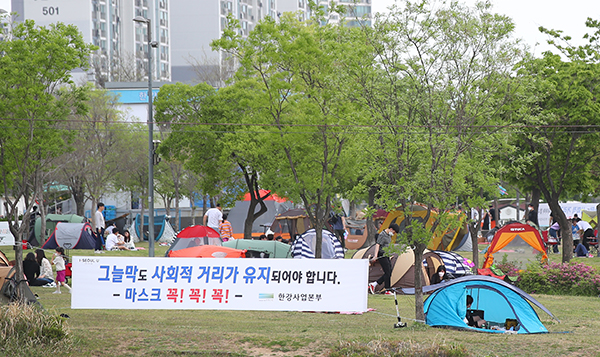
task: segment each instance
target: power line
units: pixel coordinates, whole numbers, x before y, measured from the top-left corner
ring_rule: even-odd
[[[524,125],[520,124],[512,125],[463,125],[459,124],[437,125],[427,125],[399,124],[395,125],[373,124],[309,124],[287,123],[283,124],[271,123],[184,123],[170,121],[172,122],[154,122],[160,126],[175,126],[188,127],[186,131],[194,133],[216,133],[279,134],[279,131],[255,130],[233,130],[199,129],[205,127],[223,127],[230,126],[235,127],[262,128],[321,128],[344,129],[377,129],[381,131],[363,131],[355,130],[345,132],[349,134],[395,135],[381,129],[400,129],[405,131],[395,133],[399,135],[406,134],[422,135],[428,134],[430,129],[439,134],[456,134],[456,130],[465,130],[465,134],[487,134],[494,132],[501,134],[512,134],[521,132],[527,129],[566,129],[563,133],[576,134],[589,134],[600,132],[600,125],[591,124],[587,125]],[[108,123],[104,120],[93,120],[71,119],[62,120],[52,119],[28,119],[0,118],[4,121],[14,121],[53,122],[57,124],[51,128],[58,130],[79,131],[147,132],[147,128],[118,128],[112,127],[94,128],[71,125],[66,124],[106,124],[110,126],[122,124],[137,124],[144,127],[149,123],[145,122],[125,121],[113,121]],[[286,131],[285,134],[313,134],[315,131]],[[0,125],[0,130],[19,129],[9,125]],[[48,127],[40,128],[33,128],[33,130],[48,130]],[[454,130],[449,133],[442,132],[448,130]],[[29,130],[28,127],[22,130]]]

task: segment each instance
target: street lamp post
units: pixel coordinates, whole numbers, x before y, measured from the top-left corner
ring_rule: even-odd
[[[149,251],[149,257],[154,257],[154,176],[153,168],[154,164],[154,154],[153,131],[153,107],[152,102],[153,98],[152,87],[152,48],[157,46],[157,43],[152,41],[151,32],[151,20],[138,15],[132,21],[139,23],[144,23],[147,25],[148,47],[147,60],[148,58],[148,68],[147,72],[148,78],[148,117],[149,139],[149,153],[148,194],[148,202],[149,212],[148,229]]]

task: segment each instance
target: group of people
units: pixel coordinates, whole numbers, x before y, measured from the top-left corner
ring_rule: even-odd
[[[97,205],[97,210],[94,217],[95,231],[94,230],[95,242],[95,249],[97,253],[102,251],[103,245],[106,250],[137,250],[130,233],[127,229],[122,231],[113,224],[108,227],[104,226],[106,225],[103,213],[105,207],[104,203],[100,202]]]
[[[228,214],[222,212],[222,207],[220,203],[217,203],[216,206],[207,210],[203,218],[203,225],[209,227],[213,229],[220,234],[222,241],[227,241],[233,239],[233,231],[231,223],[227,220]]]
[[[53,272],[50,261],[46,258],[44,249],[37,249],[35,253],[29,252],[26,256],[23,262],[23,272],[30,286],[35,286],[54,287],[57,289],[52,293],[59,294],[61,286],[66,287],[70,293],[71,289],[66,282],[66,266],[68,259],[65,255],[63,247],[56,247],[52,262],[56,268],[56,278],[53,280]]]
[[[573,218],[570,219],[573,242],[574,254],[578,257],[591,257],[589,252],[590,248],[589,240],[595,238],[594,230],[590,224],[580,218],[575,214]],[[551,222],[548,232],[550,238],[549,241],[553,243],[553,253],[559,253],[558,246],[561,242],[560,225],[551,212],[550,216]]]

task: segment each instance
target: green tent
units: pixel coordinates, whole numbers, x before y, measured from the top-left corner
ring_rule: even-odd
[[[73,214],[69,215],[53,214],[47,214],[46,217],[46,233],[42,239],[41,235],[41,217],[37,217],[35,222],[34,233],[34,237],[29,237],[29,243],[33,246],[38,246],[42,245],[49,236],[53,233],[58,222],[75,223],[83,223],[88,221],[87,218]]]
[[[237,239],[236,239],[221,243],[223,246],[231,248],[247,250],[246,257],[257,257],[280,258],[291,258],[291,246],[281,242],[275,241],[259,240]],[[263,256],[267,254],[269,256]]]

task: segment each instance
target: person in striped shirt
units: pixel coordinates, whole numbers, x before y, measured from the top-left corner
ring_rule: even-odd
[[[219,231],[221,238],[224,242],[233,239],[232,234],[233,234],[232,229],[231,223],[227,220],[228,216],[228,214],[223,214],[223,218],[221,224],[220,222]]]

